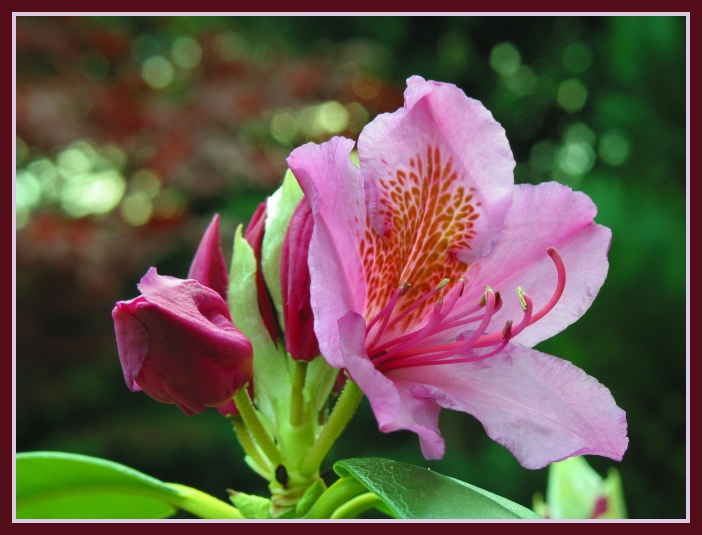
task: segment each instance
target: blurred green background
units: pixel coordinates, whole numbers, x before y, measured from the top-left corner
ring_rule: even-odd
[[[587,459],[602,476],[611,465],[620,470],[630,518],[682,518],[686,517],[686,21],[684,17],[400,17],[18,17],[16,21],[16,220],[17,224],[16,451],[57,450],[94,455],[127,464],[160,479],[195,486],[226,500],[225,488],[265,493],[264,482],[245,467],[229,423],[214,408],[194,418],[126,388],[119,363],[110,313],[115,301],[137,296],[136,283],[151,265],[162,273],[184,278],[200,236],[215,211],[221,213],[225,258],[229,258],[234,230],[281,181],[290,149],[309,140],[321,142],[336,134],[354,138],[374,115],[401,107],[405,79],[413,74],[455,84],[485,105],[505,128],[516,158],[516,182],[558,181],[590,194],[600,210],[596,221],[613,229],[609,276],[593,306],[581,320],[538,348],[571,361],[605,384],[628,416],[630,446],[621,464],[594,456]],[[428,462],[422,458],[416,436],[405,432],[382,435],[365,401],[328,461],[353,456],[379,456],[426,466],[531,507],[533,492],[545,491],[547,470],[526,471],[468,415],[443,410],[440,423],[448,445],[444,460]]]

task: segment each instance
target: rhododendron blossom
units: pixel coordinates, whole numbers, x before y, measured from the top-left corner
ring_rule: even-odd
[[[593,221],[597,209],[587,196],[557,183],[513,185],[514,161],[504,130],[486,109],[455,86],[412,77],[408,81],[403,109],[379,116],[361,132],[358,142],[358,167],[349,158],[355,142],[338,137],[320,145],[308,144],[295,150],[287,160],[312,207],[315,225],[309,248],[312,308],[320,351],[332,366],[345,369],[369,399],[381,431],[412,430],[418,434],[425,458],[442,458],[445,446],[437,424],[441,407],[467,412],[480,420],[490,437],[507,447],[525,468],[538,468],[573,455],[598,454],[620,460],[627,446],[625,413],[616,405],[608,389],[571,363],[532,349],[535,344],[565,329],[588,309],[606,278],[611,231]]]

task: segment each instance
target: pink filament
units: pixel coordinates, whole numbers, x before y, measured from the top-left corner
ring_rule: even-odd
[[[407,285],[403,285],[393,293],[389,302],[371,321],[367,328],[367,336],[378,322],[383,321],[370,340],[366,340],[366,349],[376,367],[383,372],[398,368],[468,362],[487,359],[503,350],[509,340],[550,312],[562,296],[566,279],[565,267],[560,256],[554,248],[549,248],[547,252],[555,264],[558,276],[557,286],[550,300],[537,312],[533,314],[533,303],[527,294],[520,290],[525,306],[524,314],[519,324],[514,327],[510,319],[501,331],[485,334],[494,315],[501,307],[502,303],[498,293],[487,287],[482,302],[459,314],[449,315],[463,293],[465,280],[461,277],[460,284],[456,285],[446,300],[442,297],[436,302],[426,323],[416,330],[378,345],[383,333],[408,313],[442,289],[445,283],[426,294],[393,318],[392,313],[399,299],[404,295]],[[466,339],[440,344],[434,344],[430,342],[438,333],[479,322],[478,326]],[[490,348],[494,348],[481,354],[474,353],[474,349]]]

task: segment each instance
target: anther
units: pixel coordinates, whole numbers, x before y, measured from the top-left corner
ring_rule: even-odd
[[[528,311],[527,310],[527,303],[524,297],[525,293],[522,287],[517,287],[517,292],[521,307],[524,312]]]
[[[437,292],[447,286],[451,279],[445,278],[440,281],[440,282],[436,287],[435,291],[437,291]]]
[[[486,285],[484,293],[479,303],[481,307],[485,306],[487,304],[488,298],[487,299],[488,292],[492,292],[494,293],[489,285]]]
[[[512,320],[507,320],[504,327],[502,331],[502,338],[505,339],[509,339],[511,336],[511,332],[513,323]]]

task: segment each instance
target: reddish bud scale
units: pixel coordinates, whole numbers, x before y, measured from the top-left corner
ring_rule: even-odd
[[[261,266],[261,251],[265,228],[266,212],[266,201],[263,201],[254,213],[244,233],[244,239],[249,243],[253,250],[257,263],[256,282],[259,312],[271,339],[276,340],[282,337],[282,330],[279,324],[272,299],[265,283]]]

